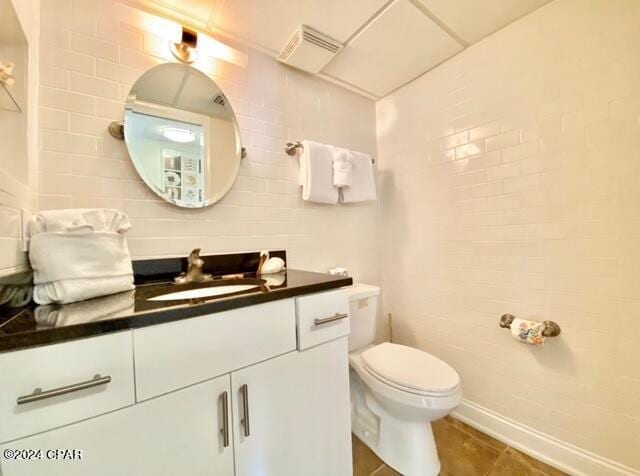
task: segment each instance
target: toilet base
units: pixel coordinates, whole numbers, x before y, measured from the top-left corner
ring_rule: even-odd
[[[379,457],[389,466],[406,476],[437,476],[440,471],[440,462],[438,457],[430,421],[411,421],[399,419],[390,415],[375,399],[371,393],[362,382],[356,372],[352,368],[350,373],[351,391],[352,423],[352,432],[360,439]]]

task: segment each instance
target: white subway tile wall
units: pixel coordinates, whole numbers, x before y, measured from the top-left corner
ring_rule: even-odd
[[[133,228],[129,235],[129,245],[134,258],[185,255],[193,248],[202,247],[204,253],[283,248],[288,250],[291,266],[321,271],[337,265],[349,268],[358,279],[376,282],[379,275],[377,205],[372,203],[349,206],[325,206],[303,203],[297,182],[298,162],[283,153],[286,140],[314,139],[375,154],[375,106],[372,101],[321,80],[286,67],[259,52],[249,51],[249,66],[245,69],[204,58],[195,65],[212,76],[229,98],[237,115],[248,156],[243,160],[239,177],[230,192],[217,204],[207,209],[189,210],[176,208],[162,201],[145,187],[132,166],[124,144],[107,135],[107,126],[113,120],[122,120],[124,101],[133,83],[147,69],[157,64],[172,60],[167,44],[141,31],[113,20],[114,0],[43,0],[41,37],[42,55],[40,114],[40,205],[42,209],[77,207],[116,207],[131,215]]]
[[[378,146],[382,193],[381,218],[385,310],[393,314],[396,341],[426,349],[453,365],[460,372],[466,398],[523,424],[636,469],[640,469],[640,97],[640,2],[633,0],[557,0],[476,45],[377,103]],[[504,312],[531,319],[552,319],[562,326],[562,335],[537,348],[518,344],[497,323]]]

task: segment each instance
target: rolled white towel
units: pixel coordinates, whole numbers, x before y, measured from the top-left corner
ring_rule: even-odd
[[[333,159],[333,185],[336,187],[352,186],[353,165],[351,158],[351,151],[344,148],[334,148]]]
[[[342,187],[342,203],[348,203],[376,200],[376,188],[374,171],[371,156],[360,152],[351,151],[351,159],[353,164],[352,181],[351,186]]]

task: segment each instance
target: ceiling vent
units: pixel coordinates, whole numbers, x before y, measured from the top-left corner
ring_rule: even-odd
[[[224,96],[220,94],[219,94],[212,99],[212,103],[215,104],[223,106],[226,106],[226,101]]]
[[[292,37],[283,49],[278,57],[279,61],[299,69],[313,73],[319,73],[324,67],[344,46],[344,45],[323,34],[305,25],[301,25],[294,33]]]

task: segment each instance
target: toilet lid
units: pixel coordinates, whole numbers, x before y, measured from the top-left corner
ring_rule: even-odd
[[[425,352],[407,346],[389,343],[384,343],[366,350],[362,355],[362,361],[369,370],[391,383],[409,390],[433,394],[449,394],[458,387],[460,380],[456,371],[443,361]]]

